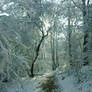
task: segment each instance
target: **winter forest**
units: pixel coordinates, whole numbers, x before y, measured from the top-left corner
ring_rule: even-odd
[[[0,92],[92,92],[92,0],[0,0]]]

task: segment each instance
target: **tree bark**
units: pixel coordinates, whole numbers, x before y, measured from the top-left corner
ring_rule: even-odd
[[[52,70],[55,70],[56,69],[55,56],[55,51],[54,44],[55,46],[54,42],[54,40],[53,36],[54,38],[52,31],[51,34],[51,51],[52,63]]]
[[[56,31],[56,66],[59,67],[59,62],[58,51],[58,39],[57,35],[58,35]]]
[[[88,16],[87,7],[85,3],[86,3],[85,0],[82,0],[83,7],[82,12],[83,16],[84,28],[84,37],[83,50],[83,63],[84,67],[86,64],[87,66],[89,62],[88,59],[88,53],[87,55],[88,51],[88,37],[89,39],[88,32],[89,29],[88,24]]]
[[[71,32],[72,34],[71,29],[71,13],[69,12],[71,12],[70,8],[71,6],[71,2],[69,2],[68,13],[68,37],[69,49],[69,62],[72,67],[72,58],[71,45]]]
[[[42,37],[40,41],[39,40],[39,44],[37,45],[35,59],[34,57],[31,68],[30,72],[31,70],[31,75],[28,76],[33,77],[34,77],[34,65],[39,55],[40,48],[42,43],[47,36],[48,36],[48,32],[50,31],[53,26],[51,27],[47,30],[47,34],[45,36],[44,33],[43,28],[42,31],[38,25],[38,27],[42,33]],[[37,24],[36,23],[36,25],[37,25]]]
[[[36,55],[32,63],[31,70],[31,77],[34,77],[34,65],[39,55],[40,48],[42,43],[44,40],[45,36],[42,36],[42,37],[36,49]]]

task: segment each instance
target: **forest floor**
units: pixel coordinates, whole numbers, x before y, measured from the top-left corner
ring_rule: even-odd
[[[16,83],[10,84],[9,82],[9,86],[6,87],[7,91],[4,92],[92,92],[92,86],[89,87],[88,84],[89,86],[89,82],[91,86],[90,79],[88,83],[87,82],[80,84],[75,83],[75,78],[72,74],[72,76],[67,75],[64,71],[63,73],[61,72],[54,71],[54,72],[47,73],[41,76],[37,76],[31,79],[29,78],[24,79],[19,82],[19,81]],[[80,89],[80,87],[81,85],[82,89]],[[89,90],[91,91],[88,91]]]
[[[56,72],[50,72],[52,73],[47,73],[42,76],[38,76],[31,79],[25,79],[23,82],[23,80],[17,83],[11,84],[9,87],[8,85],[7,92],[76,92],[75,89],[74,85],[73,84],[73,78],[71,77],[66,77],[66,75],[65,74],[61,74],[60,72],[60,74]]]

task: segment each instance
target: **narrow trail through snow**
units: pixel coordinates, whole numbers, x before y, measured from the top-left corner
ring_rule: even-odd
[[[64,74],[59,74],[58,76],[58,72],[56,73],[57,72],[51,73],[53,72],[46,74],[45,74],[42,76],[35,76],[34,78],[30,79],[30,78],[21,82],[22,86],[19,84],[19,85],[15,83],[13,84],[15,85],[11,85],[11,86],[7,88],[7,92],[78,92],[73,83],[73,77],[71,76],[66,76],[64,72]]]
[[[63,90],[59,87],[58,82],[58,78],[54,75],[56,74],[50,74],[43,76],[40,80],[37,88],[39,88],[44,92],[63,92],[60,90]],[[42,92],[40,90],[37,92]]]

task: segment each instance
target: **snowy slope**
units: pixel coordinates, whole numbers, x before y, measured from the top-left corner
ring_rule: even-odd
[[[55,83],[55,85],[59,86],[58,87],[57,89],[53,88],[53,91],[50,92],[91,92],[92,92],[92,80],[90,79],[84,81],[84,82],[78,84],[74,81],[76,81],[74,76],[73,75],[69,76],[67,74],[63,73],[56,73],[59,71],[54,71],[56,72],[48,73],[47,73],[42,76],[35,77],[32,79],[22,80],[21,85],[19,83],[15,83],[7,88],[7,92],[45,92],[47,91],[42,91],[42,88],[44,87],[40,87],[44,85],[48,87],[48,84],[45,83],[51,83],[50,80],[53,78],[54,75],[56,79],[52,81],[54,81],[53,83]],[[47,79],[50,78],[51,78],[51,79]],[[54,84],[52,84],[50,84],[52,85]],[[58,90],[59,88],[59,91]]]

